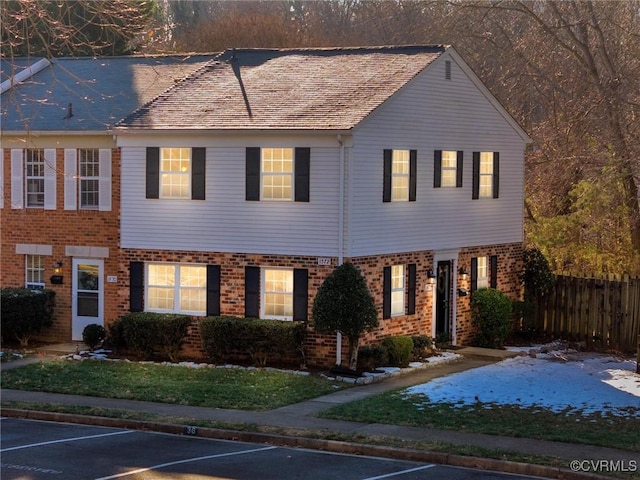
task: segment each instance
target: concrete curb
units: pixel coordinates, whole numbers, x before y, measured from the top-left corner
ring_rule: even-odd
[[[341,441],[242,431],[151,422],[127,419],[119,419],[104,417],[6,408],[2,410],[2,416],[16,418],[88,425],[135,430],[151,431],[168,434],[194,436],[206,438],[267,444],[287,447],[312,449],[347,454],[389,458],[502,472],[506,473],[537,476],[546,478],[576,480],[611,480],[611,477],[581,472],[575,472],[567,469],[533,464],[412,449],[371,445]]]

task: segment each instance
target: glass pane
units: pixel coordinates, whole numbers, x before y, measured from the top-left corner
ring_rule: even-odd
[[[409,150],[394,150],[392,154],[392,172],[395,174],[409,174]]]
[[[99,290],[99,267],[95,265],[79,264],[77,267],[77,290]]]
[[[175,266],[171,265],[149,265],[148,271],[149,277],[149,285],[158,286],[171,286],[175,285]]]
[[[98,317],[98,293],[83,292],[79,292],[77,299],[77,312],[78,316],[91,317]]]
[[[206,289],[190,289],[184,288],[180,290],[180,311],[205,312],[206,310]]]
[[[455,151],[443,151],[442,154],[442,167],[445,168],[449,167],[450,168],[456,168],[457,162],[457,152]]]
[[[148,290],[148,305],[150,309],[159,310],[173,310],[174,306],[174,292],[173,288],[167,288],[149,287]]]
[[[195,267],[191,267],[181,266],[180,269],[180,285],[184,287],[195,287],[206,288],[206,268],[202,266]]]
[[[393,200],[408,200],[409,196],[409,177],[406,176],[398,177],[393,176],[392,179],[392,194]]]
[[[395,315],[398,314],[404,314],[404,291],[398,291],[396,292],[392,292],[391,297],[391,313]]]

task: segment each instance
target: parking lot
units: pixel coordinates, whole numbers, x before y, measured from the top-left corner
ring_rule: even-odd
[[[0,423],[1,477],[5,480],[67,479],[80,480],[84,479],[103,480],[120,478],[141,480],[162,479],[200,480],[207,479],[278,479],[366,479],[370,480],[388,478],[403,480],[414,479],[521,479],[526,477],[429,464],[288,448],[140,431],[8,418],[3,418]]]

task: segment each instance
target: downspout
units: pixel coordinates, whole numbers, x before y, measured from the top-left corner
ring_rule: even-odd
[[[337,140],[340,146],[339,179],[339,196],[338,241],[338,266],[342,265],[344,261],[344,218],[345,214],[344,210],[345,204],[345,171],[345,148],[342,135],[337,135]],[[336,339],[336,365],[341,365],[342,349],[342,334],[338,331]]]

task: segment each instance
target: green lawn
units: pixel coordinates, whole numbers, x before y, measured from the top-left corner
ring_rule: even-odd
[[[632,417],[618,417],[610,415],[569,413],[565,412],[556,413],[542,408],[521,408],[517,406],[509,406],[479,403],[471,406],[454,405],[445,403],[425,404],[425,397],[420,395],[410,399],[401,391],[394,391],[370,398],[335,407],[323,412],[322,416],[327,418],[368,423],[379,423],[471,432],[595,445],[636,451],[640,451],[640,409],[636,409]]]
[[[61,360],[30,365],[2,372],[1,384],[2,388],[116,398],[197,406],[261,411],[272,409],[313,398],[339,390],[344,385],[314,376],[306,376],[277,371],[212,368],[194,368],[122,362],[84,361]]]

